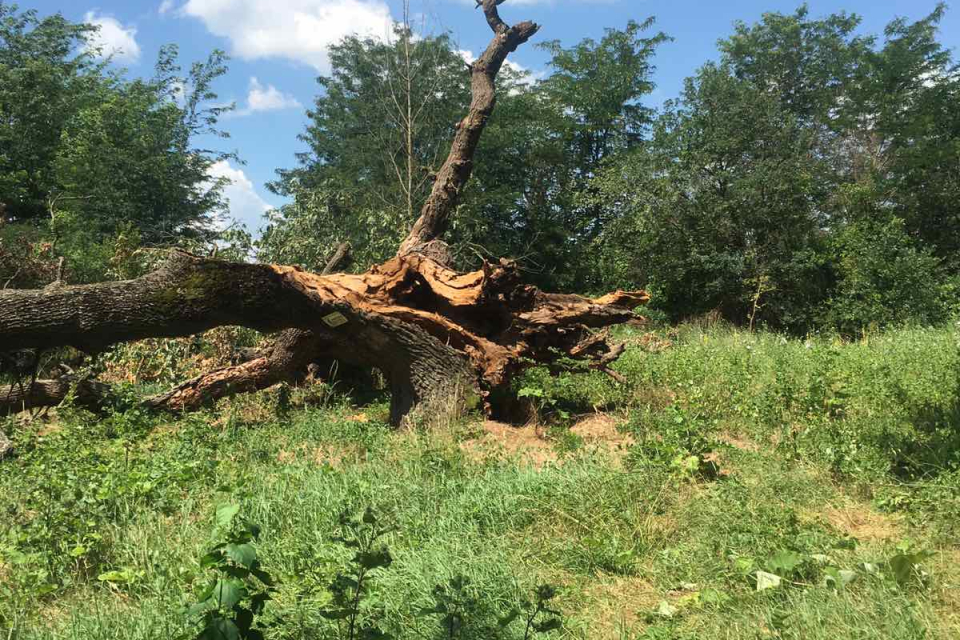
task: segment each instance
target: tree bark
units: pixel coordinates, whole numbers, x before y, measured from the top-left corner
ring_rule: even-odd
[[[300,329],[289,329],[280,333],[273,342],[254,357],[238,365],[223,368],[203,374],[183,383],[166,393],[146,400],[145,404],[151,408],[172,411],[191,411],[211,404],[221,398],[236,394],[262,390],[282,382],[294,382],[305,374],[307,366],[328,352],[337,338],[329,333]],[[343,242],[337,246],[320,275],[330,275],[348,259],[351,247],[349,242]]]

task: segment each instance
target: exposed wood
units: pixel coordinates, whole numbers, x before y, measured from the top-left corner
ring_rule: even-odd
[[[264,331],[295,329],[315,332],[315,342],[306,345],[304,335],[291,334],[276,344],[270,355],[190,381],[153,402],[155,406],[188,409],[230,392],[263,388],[279,381],[273,362],[281,362],[283,372],[305,367],[320,350],[343,361],[381,368],[400,395],[393,415],[398,422],[421,399],[439,392],[430,385],[450,383],[450,372],[465,378],[457,383],[489,397],[491,390],[503,387],[517,371],[533,363],[554,361],[561,355],[597,363],[614,351],[604,340],[593,340],[588,350],[581,345],[587,331],[634,319],[633,308],[648,301],[644,292],[621,292],[597,299],[546,293],[522,282],[516,264],[506,260],[463,275],[420,255],[395,258],[361,275],[336,274],[323,276],[291,267],[239,264],[174,252],[167,264],[155,272],[131,281],[41,290],[0,291],[0,341],[18,348],[47,348],[69,346],[95,352],[118,342],[151,337],[185,336],[222,325],[241,325]],[[417,376],[420,382],[403,381],[405,375]]]
[[[168,411],[192,411],[212,404],[218,399],[240,393],[252,392],[268,388],[281,382],[293,382],[299,372],[304,372],[317,353],[323,340],[330,337],[311,331],[296,329],[289,329],[280,333],[274,343],[253,359],[239,365],[227,367],[203,374],[181,384],[166,393],[146,400],[145,405],[151,408]]]

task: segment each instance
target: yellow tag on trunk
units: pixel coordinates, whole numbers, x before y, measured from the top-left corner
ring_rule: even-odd
[[[336,328],[345,324],[348,322],[347,318],[342,314],[338,312],[335,312],[323,317],[323,321],[331,328]]]

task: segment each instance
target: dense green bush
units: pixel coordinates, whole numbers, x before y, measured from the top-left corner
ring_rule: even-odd
[[[945,288],[940,261],[928,250],[920,249],[906,233],[902,221],[895,219],[885,223],[859,221],[845,227],[832,238],[837,284],[831,297],[825,304],[824,323],[848,334],[870,326],[894,326],[912,323],[930,326],[941,324],[947,319],[947,308],[945,304]]]

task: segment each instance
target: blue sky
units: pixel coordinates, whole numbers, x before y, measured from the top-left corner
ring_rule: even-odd
[[[178,43],[184,67],[218,47],[231,54],[230,71],[215,87],[224,102],[236,101],[239,110],[221,123],[233,138],[220,143],[224,150],[237,150],[245,164],[220,164],[216,171],[234,181],[228,192],[232,215],[254,232],[261,224],[264,210],[283,203],[264,188],[278,167],[294,166],[294,154],[304,146],[295,138],[305,128],[305,110],[317,93],[316,75],[328,71],[326,48],[344,35],[356,31],[384,36],[390,20],[400,16],[401,0],[19,0],[21,9],[36,9],[42,15],[61,12],[69,19],[100,24],[103,47],[114,52],[114,61],[133,75],[150,75],[160,45]],[[656,92],[650,97],[653,104],[677,95],[684,79],[705,61],[717,58],[716,40],[730,34],[735,21],[755,22],[765,11],[793,12],[800,3],[794,0],[506,0],[500,13],[508,23],[530,18],[543,26],[538,41],[558,39],[569,46],[586,37],[600,38],[605,28],[621,28],[631,19],[657,18],[656,27],[675,39],[662,47],[656,58]],[[449,31],[461,49],[479,53],[489,40],[490,32],[472,0],[409,0],[417,21],[432,32]],[[937,0],[809,0],[808,5],[813,16],[845,11],[862,15],[864,32],[879,33],[893,17],[922,18],[934,9]],[[955,50],[960,43],[960,7],[950,11],[941,26],[941,41]],[[546,56],[529,44],[512,56],[512,60],[534,73],[545,70]]]

